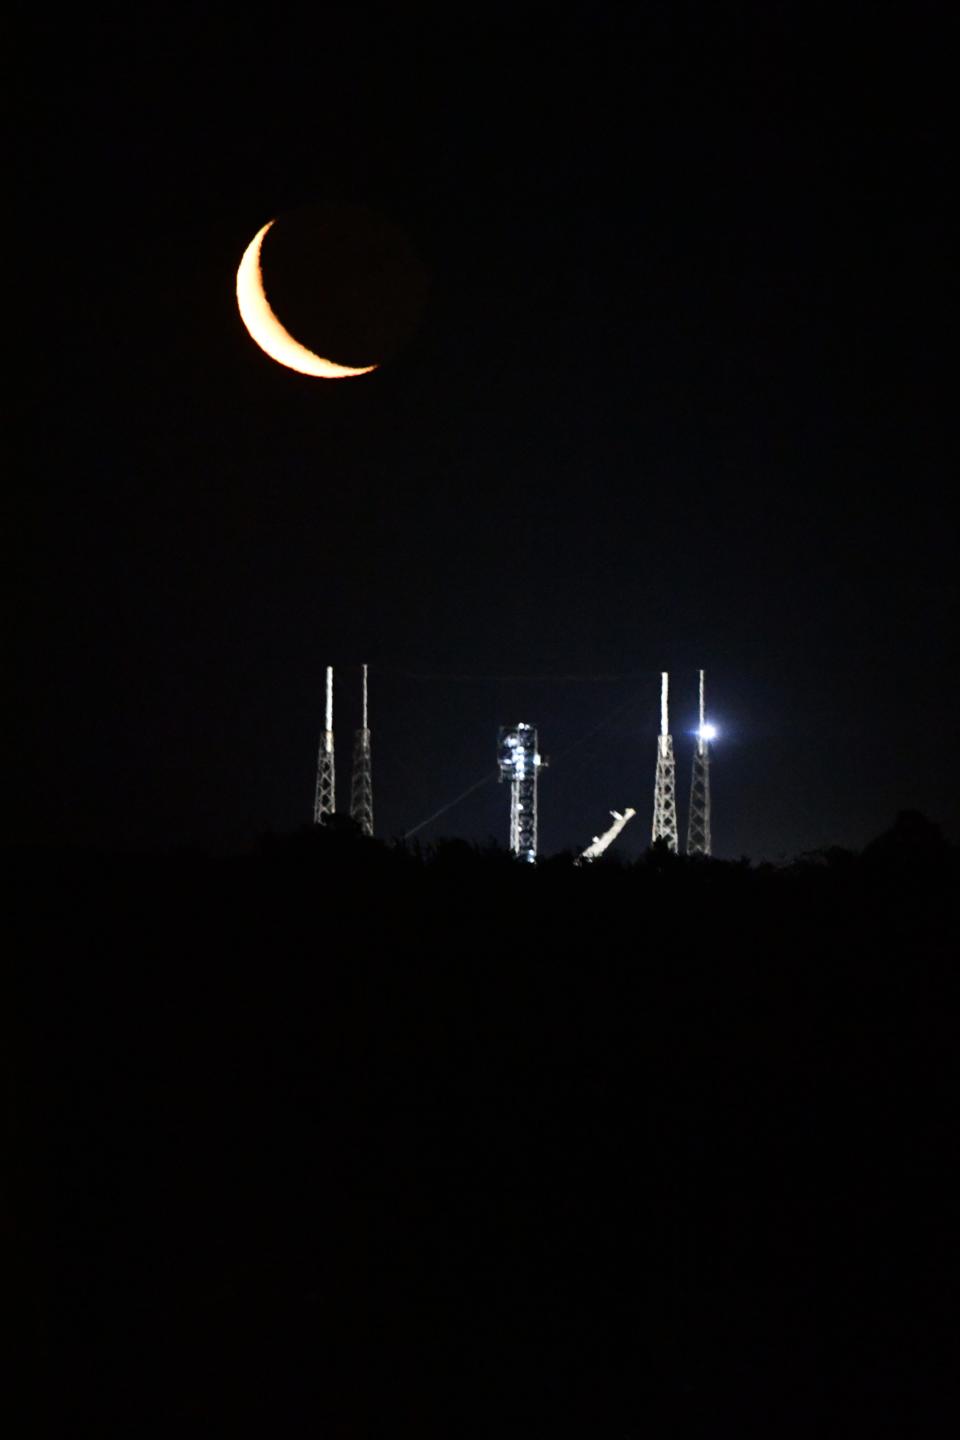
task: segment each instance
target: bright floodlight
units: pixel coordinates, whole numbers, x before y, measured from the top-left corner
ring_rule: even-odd
[[[706,723],[700,726],[699,734],[699,738],[708,742],[716,738],[717,730],[714,724]]]

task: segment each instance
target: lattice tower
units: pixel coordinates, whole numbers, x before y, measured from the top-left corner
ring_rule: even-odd
[[[371,742],[368,720],[368,667],[365,663],[362,668],[362,728],[356,731],[354,740],[350,814],[365,835],[373,836],[373,808]]]
[[[335,813],[335,766],[333,720],[333,667],[326,667],[326,694],[325,727],[321,738],[318,761],[314,811],[314,823],[321,824],[324,817]]]
[[[501,727],[498,740],[498,759],[500,779],[509,779],[511,784],[510,829],[510,850],[522,859],[531,862],[535,861],[537,854],[537,816],[539,771],[545,763],[539,753],[536,726],[519,723],[514,727]]]
[[[710,762],[709,739],[711,732],[705,721],[704,688],[704,670],[699,671],[699,725],[693,765],[686,851],[688,855],[711,855],[711,810],[709,766]]]
[[[668,672],[662,672],[661,699],[661,727],[658,743],[652,835],[652,841],[665,840],[671,850],[676,851],[678,847],[678,834],[676,804],[676,785],[675,762],[672,738],[669,733],[668,710]]]

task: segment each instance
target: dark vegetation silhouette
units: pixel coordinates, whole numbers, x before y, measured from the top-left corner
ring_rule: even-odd
[[[31,1388],[31,1415],[56,1435],[519,1436],[946,1434],[955,1307],[946,1267],[955,1225],[957,851],[924,816],[908,812],[860,854],[828,847],[781,867],[678,857],[657,846],[634,864],[561,855],[524,867],[494,845],[391,846],[366,838],[347,820],[263,840],[254,854],[216,862],[194,854],[130,857],[39,851],[6,854],[16,961],[5,1007],[8,1296],[12,1297],[14,1358]]]

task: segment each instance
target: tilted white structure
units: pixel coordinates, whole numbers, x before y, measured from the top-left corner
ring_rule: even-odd
[[[636,810],[628,806],[623,812],[611,811],[614,823],[602,835],[594,837],[591,845],[586,848],[579,857],[581,861],[594,860],[604,853],[618,836],[626,825],[636,814]]]

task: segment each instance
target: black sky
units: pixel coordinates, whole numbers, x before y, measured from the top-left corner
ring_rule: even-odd
[[[371,663],[377,824],[385,836],[406,831],[493,768],[497,725],[535,720],[552,765],[541,786],[543,849],[588,841],[612,805],[641,811],[623,853],[638,851],[649,832],[660,668],[671,669],[682,806],[686,804],[697,667],[703,664],[721,737],[714,763],[716,851],[770,857],[829,843],[861,845],[905,807],[921,808],[957,836],[958,796],[948,761],[955,540],[947,516],[948,280],[948,83],[935,7],[857,7],[815,29],[802,7],[640,6],[629,23],[452,28],[443,38],[409,26],[359,32],[332,17],[173,21],[159,8],[121,25],[35,22],[18,66],[14,283],[18,435],[9,494],[13,698],[7,824],[11,838],[126,847],[186,844],[229,849],[309,820],[325,663],[338,665],[339,786],[346,795],[359,662]],[[431,282],[419,329],[373,377],[333,385],[272,365],[247,338],[235,309],[234,273],[245,244],[266,220],[306,205],[362,206],[404,233]],[[506,794],[491,783],[422,834],[505,835]]]

